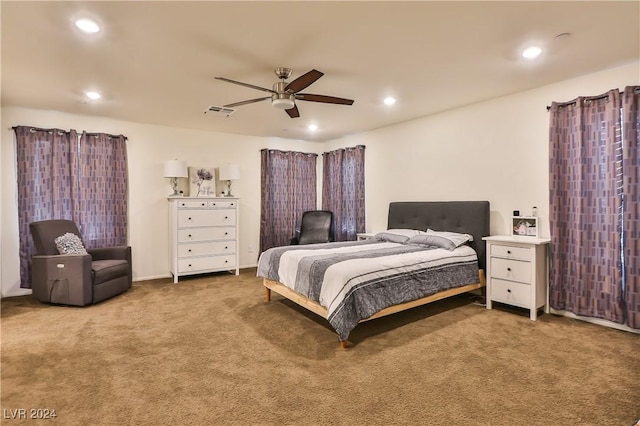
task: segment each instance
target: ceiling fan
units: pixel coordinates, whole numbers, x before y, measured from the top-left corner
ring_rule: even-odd
[[[231,108],[270,99],[273,107],[285,110],[292,119],[300,116],[298,109],[295,102],[297,100],[325,103],[348,105],[352,105],[354,100],[323,95],[299,93],[324,75],[322,72],[313,69],[292,81],[288,83],[284,81],[290,77],[292,70],[288,68],[281,67],[274,70],[280,81],[273,84],[273,89],[265,88],[237,81],[222,77],[214,77],[216,79],[270,93],[270,96],[247,100],[225,105],[224,108]]]

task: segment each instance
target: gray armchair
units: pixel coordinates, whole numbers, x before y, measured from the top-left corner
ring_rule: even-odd
[[[132,276],[131,247],[127,246],[87,249],[88,254],[60,254],[54,239],[67,233],[72,233],[81,238],[80,232],[74,222],[69,220],[47,220],[31,223],[29,226],[37,254],[32,257],[32,295],[40,301],[47,303],[83,306],[99,302],[120,294],[131,288]]]

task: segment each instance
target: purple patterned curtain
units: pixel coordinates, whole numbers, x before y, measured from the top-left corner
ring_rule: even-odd
[[[640,329],[640,86],[625,87],[623,95],[623,158],[622,162],[623,178],[622,190],[624,195],[624,211],[623,228],[625,279],[625,293],[626,325],[635,329]]]
[[[334,151],[323,153],[323,172],[322,205],[323,210],[333,211],[335,224],[335,241],[347,241],[356,240],[356,234],[365,231],[365,189],[364,180],[365,146],[361,145],[351,148],[339,149]]]
[[[264,149],[261,152],[261,215],[260,238],[260,253],[272,247],[288,245],[295,234],[295,229],[300,223],[303,212],[309,210],[316,210],[317,201],[316,154],[303,153],[299,152]]]
[[[78,149],[72,152],[72,163],[76,166],[77,178],[73,180],[74,195],[73,199],[74,213],[74,218],[82,234],[83,239],[88,248],[122,246],[127,244],[127,168],[126,139],[123,135],[91,134],[83,132],[79,140]]]
[[[621,250],[621,174],[620,95],[618,90],[611,90],[606,95],[590,98],[581,97],[570,103],[563,104],[553,103],[550,110],[550,224],[551,238],[550,305],[555,309],[566,310],[581,316],[600,318],[619,323],[623,322]]]
[[[127,240],[127,182],[125,137],[104,135],[89,136],[85,132],[80,138],[75,130],[65,131],[57,129],[39,129],[26,126],[16,126],[18,206],[19,248],[21,287],[30,288],[30,260],[35,251],[28,227],[30,222],[51,219],[67,219],[75,221],[81,232],[86,245],[90,248],[109,245],[125,245]]]

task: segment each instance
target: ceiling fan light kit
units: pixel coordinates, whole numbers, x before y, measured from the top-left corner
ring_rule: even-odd
[[[275,73],[281,81],[274,83],[273,89],[269,89],[254,85],[233,80],[223,77],[215,77],[215,79],[271,93],[271,96],[247,100],[225,105],[222,108],[230,108],[271,99],[271,104],[274,108],[285,110],[288,115],[292,118],[299,118],[299,112],[295,102],[296,100],[345,105],[351,105],[355,102],[350,99],[340,98],[331,96],[311,94],[297,93],[303,90],[324,75],[322,72],[313,69],[292,81],[288,84],[285,80],[290,77],[292,70],[288,68],[280,67],[275,69]]]

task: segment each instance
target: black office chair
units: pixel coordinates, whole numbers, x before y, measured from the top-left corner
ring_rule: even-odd
[[[331,211],[320,210],[316,211],[307,211],[303,213],[300,229],[296,231],[296,236],[292,238],[290,244],[295,245],[322,243],[333,241],[334,235],[333,214]]]

